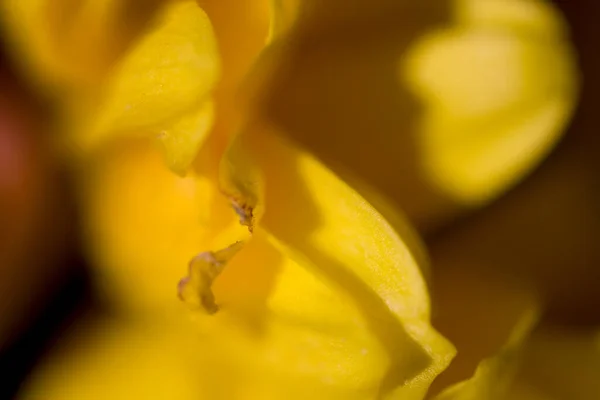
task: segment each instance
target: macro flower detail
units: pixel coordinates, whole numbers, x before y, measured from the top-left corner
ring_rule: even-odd
[[[63,104],[68,120],[63,123],[70,132],[67,146],[84,156],[103,145],[116,136],[150,136],[156,138],[164,149],[168,165],[179,174],[185,173],[212,126],[213,112],[211,93],[219,77],[219,59],[210,20],[194,0],[170,2],[159,8],[147,23],[147,27],[136,40],[131,39],[127,50],[117,59],[111,58],[112,64],[93,76],[96,81],[80,83],[73,74],[65,72],[60,81],[70,79],[70,85],[57,88],[65,93]],[[14,23],[31,16],[46,21],[49,4],[42,2],[6,2],[5,18]],[[89,32],[91,42],[107,43],[118,42],[109,31],[114,28],[112,21],[118,11],[125,14],[127,3],[112,2],[104,2],[105,10],[100,16],[108,15],[99,28],[100,32]],[[64,12],[72,18],[73,29],[80,28],[87,34],[86,26],[76,18],[89,19],[101,2],[88,1],[79,8],[74,6],[71,11],[63,1],[59,5],[68,9]],[[51,49],[44,47],[36,52],[37,46],[30,56],[33,64],[42,63],[55,65],[44,60],[44,54],[55,54]],[[69,42],[64,43],[57,39],[53,45],[73,54],[74,61],[80,60]],[[51,40],[53,31],[45,32],[43,23],[33,31],[32,40],[39,36]],[[54,86],[53,74],[63,74],[57,65],[56,71],[50,70],[45,76],[48,85]],[[20,36],[15,34],[17,43]]]
[[[544,304],[529,284],[511,286],[501,273],[486,276],[482,265],[469,265],[447,248],[431,246],[432,266],[420,238],[460,213],[484,205],[511,187],[547,154],[560,137],[576,103],[578,77],[566,26],[552,6],[540,0],[452,0],[442,5],[432,2],[280,0],[202,0],[100,1],[0,0],[3,20],[15,59],[43,98],[53,104],[56,139],[74,178],[80,214],[82,245],[93,271],[93,282],[103,307],[69,327],[52,353],[36,369],[22,391],[22,398],[159,398],[180,399],[501,400],[545,391],[532,366],[547,347],[538,330]]]
[[[453,348],[429,326],[429,309],[426,289],[419,268],[409,250],[382,217],[363,199],[316,160],[270,130],[252,129],[236,138],[232,146],[234,150],[240,142],[247,143],[262,172],[263,185],[258,185],[255,180],[242,181],[234,174],[234,182],[222,186],[239,186],[265,206],[253,225],[253,234],[243,246],[241,241],[225,249],[199,255],[190,266],[190,276],[184,280],[182,291],[185,300],[220,318],[227,318],[228,314],[246,315],[243,320],[262,319],[265,345],[271,341],[280,354],[290,354],[289,344],[298,342],[292,339],[312,326],[314,346],[321,341],[319,332],[329,332],[327,341],[340,340],[340,350],[353,360],[351,344],[342,345],[347,334],[354,331],[366,341],[360,353],[373,354],[374,348],[381,359],[368,374],[362,368],[367,367],[357,360],[340,369],[321,370],[322,378],[328,377],[331,393],[328,398],[395,397],[422,398],[431,380],[452,358]],[[256,294],[244,296],[243,281],[239,276],[241,267],[248,281],[275,281],[270,293],[263,293],[253,308],[251,300]],[[254,257],[248,258],[246,246],[272,248],[281,254],[283,267],[254,251]],[[311,275],[329,287],[326,300],[316,301],[326,293],[319,294],[307,292],[311,286],[305,280]],[[240,158],[247,161],[238,149],[227,152],[223,164],[236,171]],[[264,271],[279,271],[272,277],[252,276],[253,270]],[[343,300],[345,311],[334,311],[338,295]],[[328,353],[319,363],[334,362],[336,355]],[[361,384],[348,392],[349,376]],[[308,276],[300,280],[297,269],[307,269]],[[264,196],[258,194],[249,188],[264,187]],[[347,326],[346,334],[335,327]],[[312,346],[303,351],[310,355]],[[290,339],[281,341],[279,334]]]
[[[193,344],[188,350],[214,367],[220,379],[190,383],[198,393],[210,393],[232,371],[259,371],[252,383],[240,378],[241,387],[248,386],[240,397],[279,398],[296,393],[296,399],[318,392],[322,398],[422,398],[434,376],[446,367],[454,353],[453,347],[430,326],[428,291],[411,249],[374,208],[316,159],[284,139],[278,131],[249,123],[241,126],[238,136],[219,130],[219,109],[233,110],[218,83],[219,56],[207,15],[192,1],[174,1],[158,9],[148,28],[117,61],[98,85],[80,109],[67,103],[67,117],[77,122],[69,125],[74,140],[89,160],[82,159],[80,169],[88,248],[98,264],[99,285],[107,301],[124,315],[137,318],[143,326],[173,324],[173,318],[192,319],[191,324],[182,321],[175,325],[188,327],[169,329],[167,335],[187,341],[211,341],[217,363]],[[169,167],[183,177],[165,170],[149,138],[161,140]],[[96,378],[92,375],[81,376],[73,389],[84,393]],[[177,303],[177,274],[181,278],[178,295],[189,307]],[[229,141],[226,151],[219,157],[219,147]],[[183,259],[191,260],[187,278]],[[237,350],[234,358],[228,355],[230,345]],[[223,84],[230,84],[224,67]]]
[[[567,38],[566,26],[552,6],[541,1],[499,0],[457,0],[452,2],[454,11],[452,27],[441,29],[419,39],[404,62],[403,73],[408,84],[425,104],[418,142],[424,173],[441,190],[466,205],[480,205],[495,197],[520,178],[544,157],[559,139],[575,105],[577,86],[574,55]]]

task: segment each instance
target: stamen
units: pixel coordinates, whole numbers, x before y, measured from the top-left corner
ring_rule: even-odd
[[[226,265],[231,259],[243,246],[244,242],[239,241],[226,248],[215,252],[204,252],[199,254],[191,260],[187,276],[180,280],[178,287],[178,294],[180,299],[188,304],[198,307],[204,308],[208,314],[215,314],[219,309],[212,291],[212,285],[214,281],[223,270]]]

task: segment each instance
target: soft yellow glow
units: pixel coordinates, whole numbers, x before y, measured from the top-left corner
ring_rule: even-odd
[[[151,136],[161,140],[169,166],[180,174],[185,173],[212,126],[214,113],[211,96],[220,74],[220,64],[215,37],[208,17],[194,0],[172,1],[158,7],[156,2],[149,2],[146,8],[139,10],[127,2],[103,1],[84,1],[77,5],[67,1],[47,2],[40,0],[4,1],[2,14],[15,45],[15,52],[23,54],[21,62],[49,89],[48,94],[56,98],[59,110],[65,114],[61,125],[68,134],[67,146],[80,156],[89,156],[91,151],[120,136]]]
[[[9,43],[25,70],[40,84],[48,88],[64,91],[78,90],[84,87],[89,88],[95,86],[107,73],[114,62],[128,47],[151,19],[158,8],[159,1],[147,1],[145,8],[132,13],[133,0],[86,0],[78,1],[56,0],[6,0],[1,3],[0,7],[3,26],[8,28],[6,32]]]
[[[218,234],[225,226],[237,224],[237,220],[212,181],[204,175],[191,174],[186,177],[179,177],[168,170],[158,151],[148,141],[137,141],[129,143],[122,143],[115,149],[106,152],[82,176],[84,222],[87,246],[103,279],[102,290],[108,298],[120,307],[147,310],[182,307],[177,298],[176,284],[185,275],[188,262],[199,252],[226,245],[235,239],[235,234],[219,240]]]
[[[539,1],[456,0],[454,4],[456,16],[454,26],[422,38],[416,43],[404,67],[405,76],[409,84],[423,101],[425,109],[417,139],[426,177],[442,191],[464,204],[478,205],[494,197],[518,180],[544,157],[557,141],[573,109],[577,84],[572,50],[565,39],[566,33],[559,17],[549,4]]]

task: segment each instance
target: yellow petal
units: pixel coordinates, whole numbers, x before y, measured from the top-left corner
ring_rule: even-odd
[[[446,193],[465,205],[478,205],[496,196],[519,179],[548,153],[560,136],[573,110],[577,83],[573,51],[565,39],[566,35],[559,17],[551,7],[541,2],[460,0],[456,3],[458,28],[444,30],[420,39],[411,51],[405,65],[407,82],[426,104],[418,143],[424,170],[429,180]]]
[[[231,362],[239,369],[247,372],[247,378],[238,384],[244,396],[257,399],[304,398],[310,395],[325,399],[366,399],[375,397],[389,364],[387,354],[365,315],[348,293],[335,282],[321,276],[308,260],[302,259],[300,263],[288,257],[282,245],[259,229],[251,240],[233,259],[215,283],[214,289],[217,302],[222,310],[211,319],[204,319],[201,326],[219,336],[231,349]]]
[[[380,395],[386,398],[420,398],[426,391],[433,377],[446,367],[453,354],[452,347],[432,329],[429,323],[429,301],[424,280],[410,250],[386,221],[359,195],[315,159],[270,132],[256,131],[256,135],[250,135],[252,148],[263,171],[265,183],[265,211],[260,225],[283,245],[286,255],[307,268],[316,268],[312,272],[337,286],[351,297],[368,321],[373,332],[388,353],[390,365],[380,388]]]
[[[1,16],[11,48],[17,56],[16,59],[37,83],[53,89],[68,90],[97,85],[117,59],[152,18],[158,9],[159,1],[154,0],[145,2],[143,7],[130,0],[86,0],[77,2],[62,0],[6,0],[1,3]]]
[[[193,123],[209,106],[205,104],[218,78],[219,72],[219,61],[213,32],[208,18],[194,0],[170,2],[165,8],[156,24],[130,51],[116,67],[108,82],[104,99],[92,122],[91,130],[79,136],[80,145],[86,148],[96,145],[108,137],[120,134],[148,134],[159,135],[166,130],[183,137],[175,139],[182,145],[168,148],[176,154],[168,154],[167,158],[173,160],[190,149],[185,148],[190,142],[197,143],[205,129],[206,121],[198,124]],[[191,129],[191,125],[200,125],[195,129]]]

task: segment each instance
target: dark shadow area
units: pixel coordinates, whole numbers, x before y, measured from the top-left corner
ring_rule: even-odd
[[[90,277],[85,267],[85,262],[81,257],[73,255],[71,260],[67,261],[71,270],[62,283],[49,297],[46,304],[39,312],[36,318],[30,323],[19,337],[7,347],[0,351],[0,371],[2,371],[2,380],[0,380],[0,399],[7,399],[15,398],[21,386],[26,380],[37,364],[48,353],[52,350],[54,345],[64,332],[90,308],[93,302]]]
[[[576,2],[556,1],[570,24],[573,40],[578,53],[583,83],[578,107],[568,130],[558,147],[530,176],[501,198],[485,209],[465,217],[428,239],[435,268],[443,268],[446,262],[477,266],[482,269],[499,270],[513,278],[528,282],[542,294],[546,303],[546,318],[553,323],[566,324],[600,324],[600,291],[600,247],[597,242],[600,235],[600,186],[597,181],[600,168],[600,138],[597,133],[600,120],[598,109],[600,105],[600,57],[593,38],[600,37],[600,30],[594,21],[600,17],[600,5],[590,1]]]
[[[40,359],[48,352],[61,334],[89,305],[92,299],[90,280],[84,261],[79,252],[77,207],[72,195],[72,185],[65,167],[53,151],[50,125],[53,112],[53,107],[35,94],[30,84],[7,56],[8,52],[4,43],[0,48],[0,140],[0,223],[0,384],[0,399],[13,399]]]

